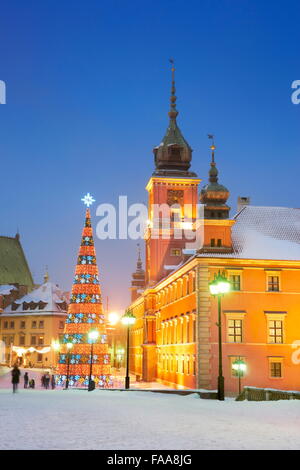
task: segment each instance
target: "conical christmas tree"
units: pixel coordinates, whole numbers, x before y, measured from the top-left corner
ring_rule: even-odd
[[[68,380],[68,385],[74,387],[88,386],[92,360],[92,379],[99,388],[111,385],[110,366],[110,360],[108,349],[105,320],[103,310],[94,243],[89,209],[87,209],[81,244],[78,257],[65,327],[63,341],[58,363],[58,374],[56,378],[57,384],[64,386]],[[88,333],[95,330],[98,332],[98,337],[92,346]]]

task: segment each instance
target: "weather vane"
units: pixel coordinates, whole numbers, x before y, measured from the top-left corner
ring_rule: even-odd
[[[88,207],[94,203],[95,201],[95,199],[89,194],[91,193],[87,193],[81,200]]]

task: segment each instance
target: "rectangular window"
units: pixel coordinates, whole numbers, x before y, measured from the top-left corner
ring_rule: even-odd
[[[31,336],[31,345],[34,345],[32,346],[36,345],[36,336]]]
[[[20,346],[24,346],[25,344],[25,335],[20,335],[19,344]]]
[[[181,249],[177,248],[172,248],[170,251],[171,256],[181,256]]]
[[[37,322],[36,321],[32,321],[32,325],[31,326],[32,328],[36,328],[37,326]]]
[[[280,362],[274,362],[270,361],[270,377],[275,378],[281,378],[282,376],[282,363]]]
[[[39,321],[39,329],[43,329],[44,327],[44,321]]]
[[[281,357],[268,357],[269,361],[269,377],[272,378],[282,378],[283,376],[283,358]]]
[[[4,321],[4,329],[8,329],[8,321]]]
[[[38,339],[38,345],[43,345],[44,343],[44,337],[43,336],[39,336]]]
[[[268,278],[268,291],[273,292],[278,292],[279,290],[279,276],[269,275]]]
[[[237,275],[233,274],[235,275],[230,275],[230,277],[229,279],[231,283],[231,287],[233,291],[240,291],[241,289],[241,276],[239,275]]]
[[[193,328],[193,341],[195,344],[196,340],[196,318],[193,318],[192,326]]]
[[[211,239],[210,241],[210,245],[211,247],[215,247],[215,239]]]
[[[10,329],[14,329],[15,323],[14,325],[14,321],[11,321],[10,324]]]
[[[25,329],[26,326],[26,322],[25,321],[21,321],[20,323],[20,327],[21,329]]]
[[[218,239],[217,242],[217,246],[220,247],[222,246],[222,239]]]
[[[278,344],[284,343],[283,342],[283,322],[280,320],[269,320],[269,343]]]
[[[241,343],[242,341],[242,320],[240,319],[228,319],[228,341],[230,342],[237,343]]]
[[[7,338],[8,337],[4,336],[3,335],[2,340],[6,346],[8,346],[7,342]]]
[[[43,360],[43,355],[42,354],[38,354],[37,357],[37,362],[42,362]]]
[[[189,343],[190,342],[189,325],[190,321],[189,323],[190,316],[189,318],[189,313],[188,311],[186,314],[188,317],[186,319],[186,343]]]

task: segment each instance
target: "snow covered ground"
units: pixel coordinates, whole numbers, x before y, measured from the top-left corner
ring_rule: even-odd
[[[103,449],[110,450],[135,449],[300,449],[300,401],[296,400],[273,402],[236,402],[230,399],[223,402],[200,399],[196,394],[184,396],[147,392],[133,392],[100,390],[91,392],[76,390],[21,390],[15,395],[8,389],[1,389],[0,394],[0,449]]]

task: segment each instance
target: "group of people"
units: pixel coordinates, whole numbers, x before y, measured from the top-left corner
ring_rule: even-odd
[[[29,380],[28,372],[25,372],[24,377],[24,388],[33,388],[34,390],[35,386],[35,380],[33,378]]]
[[[42,375],[41,380],[41,384],[43,388],[48,389],[49,389],[50,383],[51,381],[51,385],[52,391],[55,387],[55,376],[53,375],[52,374],[50,378],[50,375],[48,371],[46,374]]]
[[[43,388],[48,389],[49,389],[51,383],[51,388],[54,389],[55,387],[55,376],[51,374],[51,378],[50,375],[48,371],[47,373],[42,375],[41,380],[41,384]],[[16,363],[13,368],[11,372],[12,377],[13,393],[17,391],[20,380],[21,372]],[[35,387],[35,382],[34,378],[33,378],[29,380],[29,376],[27,370],[24,375],[24,389],[30,388],[34,389]]]

